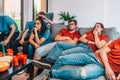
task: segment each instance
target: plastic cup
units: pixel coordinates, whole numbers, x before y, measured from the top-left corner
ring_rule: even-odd
[[[17,56],[13,56],[13,64],[14,66],[18,66],[18,57]]]

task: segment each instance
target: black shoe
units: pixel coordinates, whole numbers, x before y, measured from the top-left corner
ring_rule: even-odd
[[[53,63],[48,60],[44,58],[43,58],[39,60],[32,60],[32,64],[35,66],[39,67],[37,68],[46,69],[51,69],[52,64]]]

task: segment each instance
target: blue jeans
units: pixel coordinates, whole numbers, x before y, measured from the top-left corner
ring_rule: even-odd
[[[78,45],[64,42],[58,42],[52,49],[46,58],[51,61],[54,62],[59,58],[59,56],[73,53],[88,53],[93,52],[91,48],[88,46],[86,45],[88,44],[82,43],[78,44]]]
[[[40,57],[44,57],[48,55],[48,54],[57,43],[58,42],[53,42],[48,44],[47,44],[36,49],[36,51],[39,55]]]
[[[98,60],[94,55],[93,53],[85,53],[87,54],[83,53],[76,53],[78,54],[73,54],[65,55],[60,58],[55,62],[57,63],[53,66],[52,73],[53,77],[58,78],[64,79],[67,80],[74,80],[78,79],[80,80],[87,79],[85,80],[96,78],[99,76],[104,74],[104,69],[101,64]],[[72,65],[83,66],[83,67],[86,71],[86,76],[82,76],[81,73],[82,69],[81,71],[81,67],[73,68],[65,68],[61,70],[58,69],[62,66],[64,65]]]

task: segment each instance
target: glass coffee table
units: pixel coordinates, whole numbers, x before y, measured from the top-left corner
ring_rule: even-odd
[[[27,68],[31,68],[32,64],[31,62],[33,61],[29,59],[27,59],[27,63],[24,65],[19,65],[18,67],[14,67],[12,63],[10,67],[7,71],[1,72],[0,73],[0,80],[11,80],[11,77],[15,75],[23,70]],[[28,73],[30,73],[30,75],[33,75],[33,71],[32,70],[28,70]],[[29,79],[32,80],[32,78]]]

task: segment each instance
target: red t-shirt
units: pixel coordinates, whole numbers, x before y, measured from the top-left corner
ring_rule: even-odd
[[[108,45],[108,46],[111,50],[108,54],[107,52],[108,61],[110,66],[115,73],[120,73],[120,38],[118,39],[117,39]],[[103,66],[104,66],[104,65],[100,56],[99,53],[95,53],[96,57],[99,59]]]
[[[89,31],[85,33],[87,34],[86,39],[87,39],[91,41],[95,42],[94,35],[92,30]],[[104,41],[108,42],[108,36],[104,34],[102,34],[98,35],[98,36],[100,40],[104,40]],[[89,47],[94,51],[96,51],[98,48],[97,49],[96,45],[92,44],[88,44]]]
[[[78,31],[76,31],[72,33],[70,33],[68,29],[64,28],[63,28],[59,31],[58,35],[62,36],[66,36],[72,38],[70,39],[78,38],[79,39],[81,35],[80,35]]]

